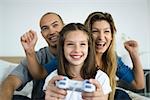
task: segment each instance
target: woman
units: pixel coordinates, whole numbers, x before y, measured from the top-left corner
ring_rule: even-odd
[[[96,60],[97,68],[103,70],[105,72],[106,72],[110,79],[110,83],[112,90],[112,91],[109,96],[109,100],[110,99],[114,100],[113,99],[115,92],[116,80],[116,62],[115,45],[115,36],[116,30],[114,22],[111,15],[107,13],[99,12],[94,12],[89,15],[85,22],[85,25],[90,32],[91,32],[95,43],[96,55]]]
[[[87,27],[90,32],[92,32],[95,42],[96,47],[96,51],[97,57],[96,55],[97,63],[98,67],[108,74],[108,75],[110,78],[111,85],[113,90],[112,94],[109,96],[113,96],[115,92],[115,76],[114,76],[116,68],[116,61],[114,56],[116,55],[114,50],[115,36],[116,30],[114,22],[112,17],[109,13],[97,12],[92,12],[88,17],[85,22],[85,26]],[[133,88],[138,89],[143,89],[144,87],[144,75],[141,62],[138,53],[138,46],[137,42],[133,40],[129,40],[124,43],[125,48],[129,53],[132,60],[133,66],[133,70],[131,69],[123,63],[120,57],[117,57],[117,69],[116,73],[119,78],[120,79],[125,81],[133,86]],[[107,46],[107,42],[109,42],[111,40],[111,42],[109,46]],[[111,38],[110,37],[111,34]]]

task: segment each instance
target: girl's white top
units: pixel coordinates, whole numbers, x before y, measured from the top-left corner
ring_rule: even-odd
[[[111,92],[112,90],[110,84],[109,78],[107,74],[100,70],[98,70],[96,76],[95,77],[96,81],[97,79],[100,84],[102,88],[104,94],[107,94]],[[67,94],[65,100],[82,100],[81,92],[67,90]],[[45,81],[45,83],[43,87],[44,92],[45,91],[48,84],[49,80],[51,80],[51,78],[57,75],[58,75],[57,72],[57,70],[53,71],[50,75],[48,75]]]

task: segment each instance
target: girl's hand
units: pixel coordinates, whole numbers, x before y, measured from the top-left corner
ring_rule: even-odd
[[[104,95],[102,88],[98,81],[94,79],[90,79],[90,81],[89,79],[90,83],[95,85],[96,87],[96,91],[94,92],[88,93],[90,92],[82,92],[82,96],[83,100],[107,100],[108,99],[108,95]]]
[[[63,89],[60,89],[55,86],[55,81],[62,80],[63,78],[63,76],[61,76],[57,75],[59,76],[54,76],[49,82],[45,92],[45,100],[63,100],[67,94],[67,91]]]

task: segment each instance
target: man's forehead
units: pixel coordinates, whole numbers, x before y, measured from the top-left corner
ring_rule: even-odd
[[[43,21],[47,20],[52,21],[60,21],[61,20],[57,15],[53,14],[49,14],[47,15],[46,15],[40,20]]]
[[[47,15],[46,15],[42,18],[40,22],[40,27],[42,25],[43,27],[43,24],[52,24],[61,22],[61,20],[57,15],[53,14],[49,14]]]

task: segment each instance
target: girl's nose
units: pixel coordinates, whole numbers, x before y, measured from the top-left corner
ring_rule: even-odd
[[[81,51],[80,50],[80,45],[77,45],[76,43],[74,50],[77,52]]]

